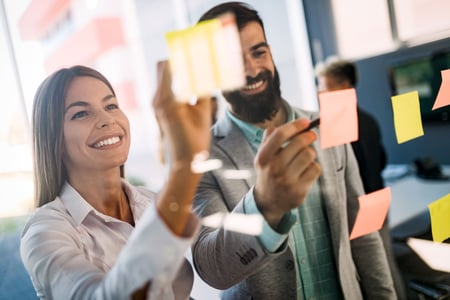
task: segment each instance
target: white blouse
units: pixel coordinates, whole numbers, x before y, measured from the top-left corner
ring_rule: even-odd
[[[123,180],[122,184],[129,200],[135,223],[135,228],[129,224],[96,211],[70,184],[66,183],[58,197],[53,201],[37,209],[25,225],[21,240],[21,254],[22,260],[30,276],[38,296],[42,299],[129,299],[131,294],[151,280],[147,299],[188,299],[193,281],[193,270],[183,255],[190,245],[199,225],[198,219],[192,215],[187,232],[187,238],[181,238],[173,234],[157,213],[155,202],[155,194],[141,187],[135,187]]]

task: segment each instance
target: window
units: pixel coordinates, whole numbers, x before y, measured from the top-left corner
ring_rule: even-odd
[[[394,11],[396,16],[398,35],[399,39],[402,41],[414,40],[427,41],[448,37],[450,32],[450,18],[448,18],[448,13],[450,10],[450,1],[446,0],[435,0],[431,1],[427,0],[394,0]]]
[[[394,42],[392,38],[389,17],[389,13],[386,1],[372,0],[365,1],[353,0],[331,0],[336,33],[339,55],[344,58],[359,58],[381,53],[394,49]]]
[[[450,1],[444,0],[390,0],[386,1],[372,0],[363,1],[355,0],[331,0],[339,54],[342,58],[357,59],[371,56],[395,50],[402,44],[420,44],[448,37],[450,32],[450,20],[447,15],[450,10]]]

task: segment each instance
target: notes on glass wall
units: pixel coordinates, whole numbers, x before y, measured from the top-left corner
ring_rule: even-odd
[[[434,110],[445,106],[450,105],[450,69],[446,70],[441,71],[442,82],[435,102],[432,108],[432,110]]]
[[[348,89],[328,92],[319,93],[320,121],[321,119],[320,132],[320,144],[321,148],[326,148],[358,140],[357,98],[355,88]]]
[[[408,246],[413,249],[422,260],[431,268],[438,271],[446,272],[450,272],[450,244],[438,243],[432,241],[420,239],[413,238],[409,238],[407,241]]]
[[[261,234],[263,226],[263,219],[262,215],[256,214],[225,213],[220,212],[207,216],[202,219],[202,225],[213,228],[218,228],[222,227],[226,230],[238,232],[243,234],[252,235],[257,235]]]
[[[173,81],[173,91],[178,101],[188,101],[194,96],[209,96],[221,90],[231,90],[239,88],[245,84],[245,77],[240,39],[239,34],[233,14],[225,14],[219,18],[200,22],[196,25],[185,29],[166,33],[166,41],[168,46],[170,63]]]
[[[400,144],[424,135],[420,110],[419,95],[417,91],[406,93],[399,95],[391,97],[393,110],[395,131],[396,132],[397,142]]]
[[[386,218],[391,201],[391,191],[389,187],[382,189],[359,197],[359,210],[352,230],[350,235],[350,239],[353,239],[375,231],[380,230]]]
[[[450,237],[450,194],[445,196],[428,205],[430,213],[431,221],[431,225],[433,240],[436,242],[442,242]]]

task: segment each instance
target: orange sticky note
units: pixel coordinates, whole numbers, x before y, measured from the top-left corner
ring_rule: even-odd
[[[322,149],[350,142],[356,141],[358,138],[357,99],[355,88],[328,92],[319,93],[320,117],[321,122],[320,129],[320,145]]]
[[[397,140],[399,144],[413,139],[424,135],[420,110],[419,95],[417,91],[406,93],[399,95],[391,97],[393,110],[394,122],[395,129]]]
[[[445,106],[450,105],[450,69],[446,70],[441,71],[442,82],[435,102],[432,108],[432,110],[434,110]]]
[[[354,226],[350,235],[350,240],[381,229],[382,226],[387,215],[391,200],[391,191],[389,187],[382,189],[359,197],[359,210],[355,222]]]
[[[450,194],[445,196],[428,205],[429,210],[430,212],[433,241],[438,242],[442,242],[448,238],[450,238]]]

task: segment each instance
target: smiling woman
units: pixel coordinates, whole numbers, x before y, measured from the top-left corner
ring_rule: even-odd
[[[193,281],[193,272],[184,255],[198,227],[198,220],[191,210],[191,201],[201,175],[191,171],[191,162],[196,154],[209,148],[211,117],[209,99],[201,99],[194,106],[175,102],[171,89],[171,81],[166,63],[161,63],[158,69],[158,84],[152,105],[162,130],[169,140],[172,166],[167,183],[158,195],[141,187],[135,187],[124,179],[124,166],[130,149],[130,127],[128,119],[119,106],[113,88],[104,76],[91,68],[79,66],[60,70],[49,76],[40,86],[36,94],[33,111],[33,138],[35,197],[39,207],[26,224],[21,239],[21,256],[38,296],[47,299],[104,299],[108,298],[123,299],[188,299]]]

